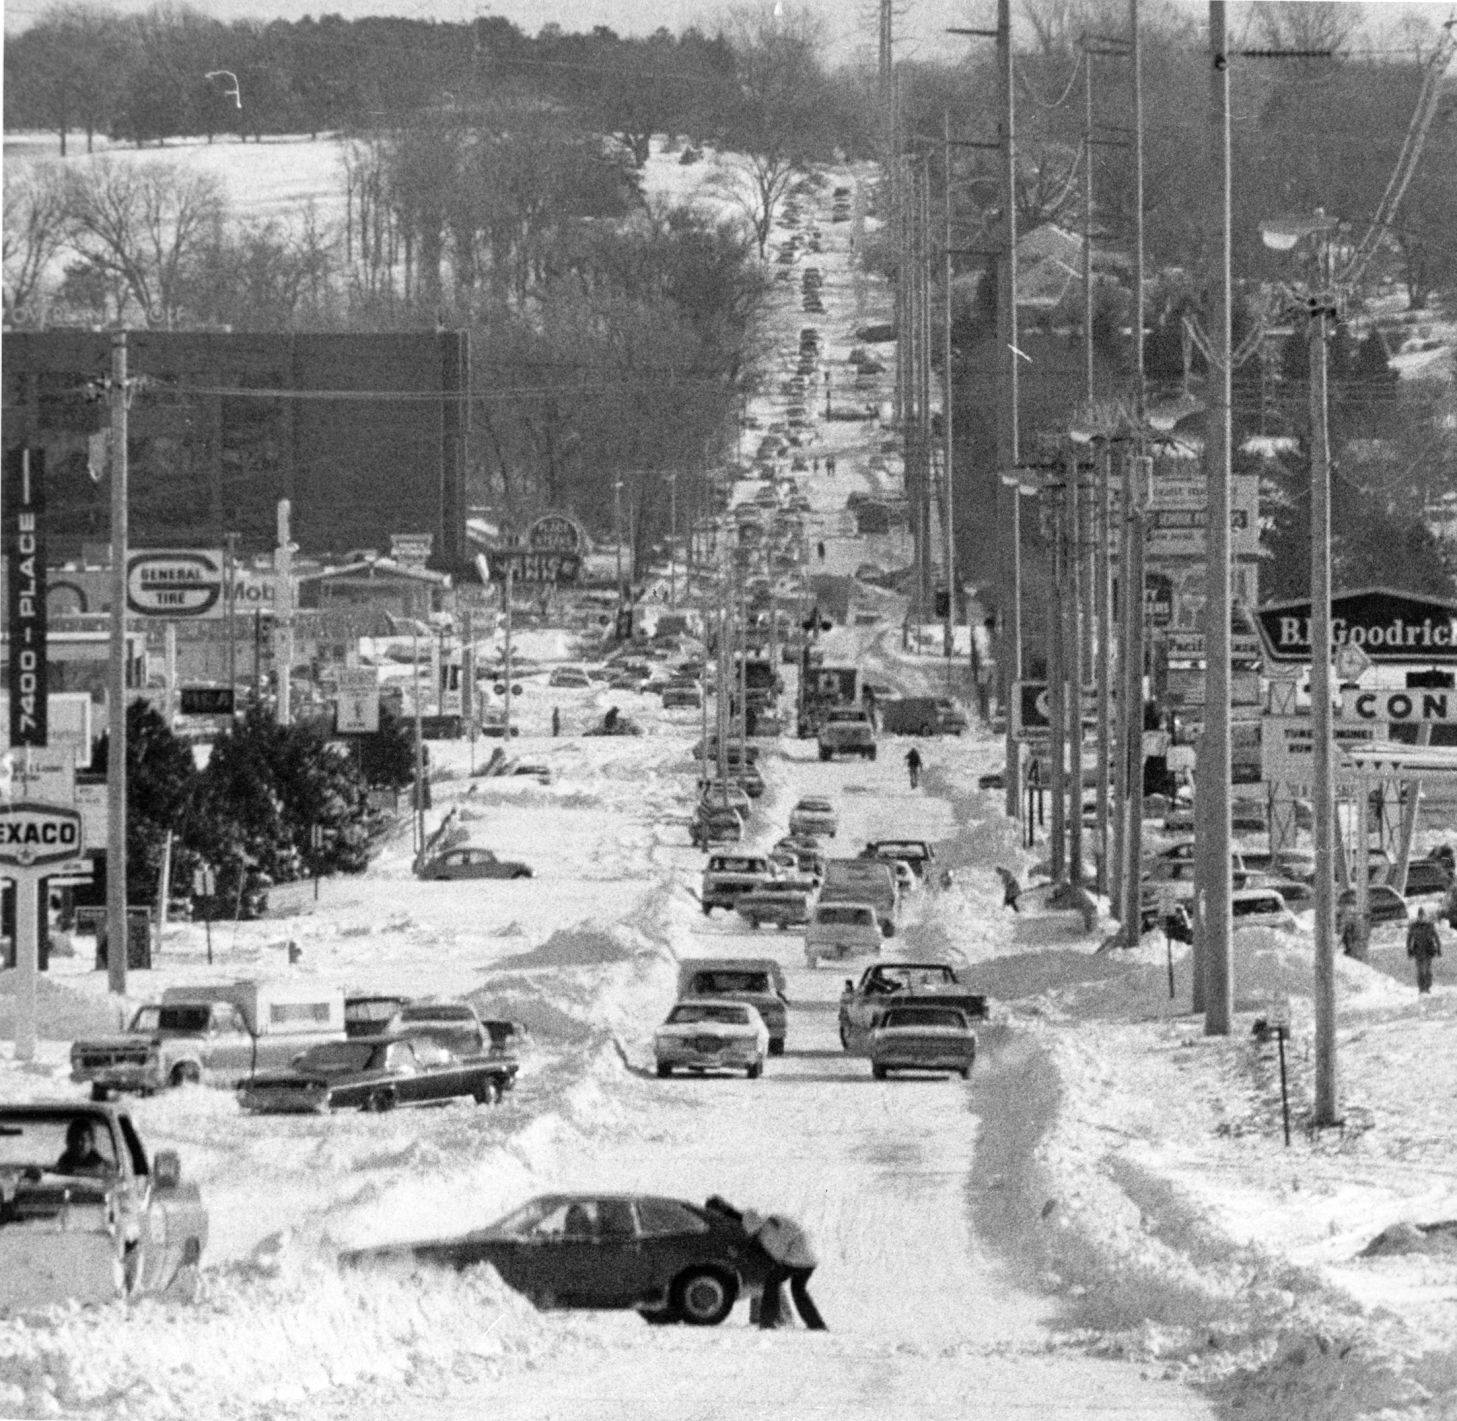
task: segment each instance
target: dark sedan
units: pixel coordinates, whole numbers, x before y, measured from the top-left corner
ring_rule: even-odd
[[[505,1282],[543,1308],[638,1309],[650,1321],[712,1326],[727,1318],[743,1285],[763,1278],[751,1274],[755,1252],[741,1228],[723,1216],[677,1199],[637,1194],[554,1194],[536,1197],[490,1227],[452,1238],[358,1250],[341,1255],[341,1261],[350,1264],[411,1260],[459,1270],[489,1262]]]
[[[499,859],[491,850],[473,846],[460,846],[436,855],[424,863],[419,870],[419,877],[425,880],[466,879],[516,879],[533,877],[533,869],[521,862]]]
[[[514,1082],[517,1066],[513,1060],[492,1057],[464,1062],[429,1037],[380,1036],[320,1044],[301,1054],[290,1069],[257,1074],[243,1085],[238,1094],[242,1108],[257,1112],[317,1113],[351,1108],[382,1113],[398,1106],[436,1104],[467,1096],[482,1104],[495,1102]]]

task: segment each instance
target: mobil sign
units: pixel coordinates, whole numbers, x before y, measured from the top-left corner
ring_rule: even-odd
[[[1457,605],[1386,588],[1374,588],[1341,594],[1331,599],[1331,640],[1334,648],[1356,646],[1374,663],[1428,664],[1457,661]],[[1311,601],[1304,599],[1264,605],[1255,612],[1256,625],[1270,661],[1308,663],[1311,659]]]
[[[56,863],[66,863],[80,858],[84,845],[81,814],[75,810],[61,806],[26,801],[0,807],[0,864],[25,869]]]
[[[132,552],[127,563],[127,609],[135,615],[184,620],[223,617],[224,558],[221,550],[195,550],[161,549]]]

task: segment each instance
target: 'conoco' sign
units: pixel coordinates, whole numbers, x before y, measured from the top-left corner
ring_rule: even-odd
[[[1356,645],[1374,662],[1421,664],[1457,661],[1457,605],[1389,589],[1376,588],[1341,594],[1331,600],[1331,638],[1333,646]],[[1264,605],[1254,615],[1269,660],[1280,662],[1309,662],[1311,658],[1311,601],[1307,599]]]
[[[26,868],[77,859],[83,851],[82,817],[79,812],[64,807],[29,802],[0,807],[0,863]]]

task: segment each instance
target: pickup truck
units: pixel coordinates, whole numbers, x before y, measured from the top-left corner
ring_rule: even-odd
[[[770,923],[779,928],[804,926],[809,920],[810,902],[814,887],[811,881],[797,878],[764,883],[746,893],[740,894],[734,904],[735,912],[756,930],[765,923]]]
[[[0,1315],[64,1302],[101,1303],[153,1294],[188,1300],[196,1293],[201,1255],[208,1239],[208,1218],[195,1184],[183,1184],[176,1152],[163,1149],[150,1158],[128,1114],[116,1107],[59,1100],[46,1103],[0,1105]]]
[[[879,1018],[888,1007],[917,1005],[958,1007],[971,1021],[987,1017],[987,996],[971,992],[951,965],[939,962],[876,962],[867,967],[858,980],[846,980],[839,1002],[839,1031],[842,1047],[850,1054],[867,1055],[871,1044],[871,1034]]]
[[[115,1090],[148,1093],[185,1084],[202,1083],[232,1088],[262,1069],[284,1068],[299,1054],[312,1046],[346,1039],[343,992],[337,987],[249,980],[164,990],[161,1002],[141,1007],[136,1013],[127,1032],[119,1036],[76,1041],[71,1047],[71,1081],[90,1085],[92,1100],[105,1101]]]
[[[761,854],[712,853],[704,869],[699,897],[704,915],[708,917],[716,906],[732,910],[741,896],[758,888],[774,879],[775,871],[768,858]]]
[[[908,863],[919,880],[925,880],[936,857],[933,846],[925,840],[899,839],[887,839],[867,842],[859,857],[865,859],[891,862],[902,860]]]
[[[868,712],[859,709],[837,708],[827,712],[819,727],[817,738],[818,756],[821,761],[829,761],[837,755],[857,755],[872,761],[876,759],[877,749],[873,727]]]

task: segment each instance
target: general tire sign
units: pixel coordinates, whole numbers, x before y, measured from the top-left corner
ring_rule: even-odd
[[[1358,646],[1372,662],[1422,664],[1457,662],[1457,605],[1381,587],[1346,593],[1331,599],[1331,639],[1334,647]],[[1265,605],[1256,612],[1256,623],[1270,660],[1280,662],[1309,662],[1311,658],[1311,602],[1307,599]]]
[[[44,532],[44,452],[20,447],[6,453],[0,506],[3,510],[3,546],[7,568],[8,642],[7,683],[9,710],[9,737],[11,746],[46,747],[48,731],[47,715],[48,699],[46,579],[46,550]]]
[[[221,551],[203,550],[150,550],[131,554],[127,566],[127,602],[129,611],[137,615],[175,620],[220,619],[224,614],[224,559]]]
[[[84,846],[81,813],[64,807],[33,802],[21,802],[7,806],[0,806],[0,863],[26,869],[53,863],[64,863],[79,859]]]
[[[485,553],[490,581],[505,582],[509,566],[514,583],[574,583],[578,576],[581,560],[579,554],[567,552],[554,552],[528,548],[491,549]]]

